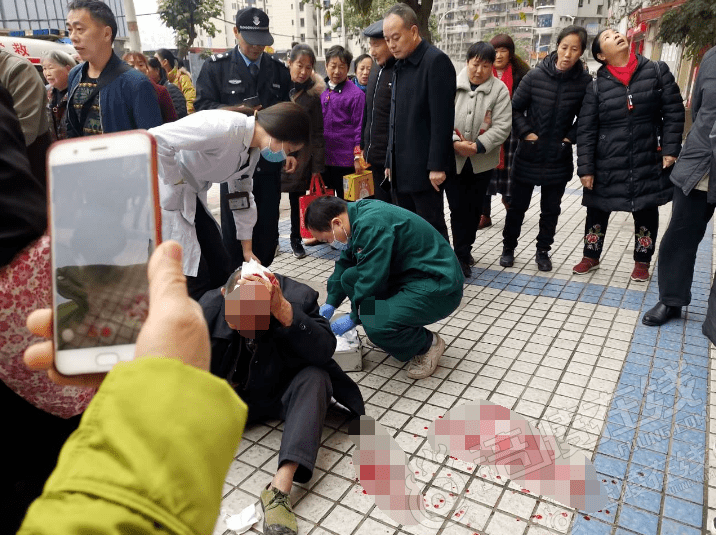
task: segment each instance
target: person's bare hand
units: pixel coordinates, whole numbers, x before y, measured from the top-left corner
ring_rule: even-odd
[[[524,139],[527,141],[536,141],[538,140],[538,136],[537,135],[533,133],[529,133]]]
[[[468,157],[476,154],[475,145],[474,143],[466,140],[462,140],[460,141],[454,141],[453,144],[454,149],[457,154],[464,157]]]
[[[287,156],[286,161],[285,159],[284,169],[286,173],[290,174],[295,172],[297,168],[298,164],[297,158],[293,156]]]
[[[593,188],[594,175],[586,175],[579,178],[582,184],[583,188],[587,189],[592,190]]]
[[[269,279],[268,281],[264,278],[258,275],[247,275],[243,280],[255,281],[265,286],[270,291],[270,308],[271,314],[285,326],[291,325],[293,318],[293,312],[290,304],[283,295],[278,280],[273,273],[264,273]]]
[[[663,156],[662,160],[663,162],[663,169],[667,168],[671,166],[675,163],[676,159],[675,157],[671,156]]]
[[[257,256],[251,251],[247,252],[244,252],[243,256],[245,262],[250,262],[251,260],[255,260],[261,266],[261,262]]]
[[[446,173],[443,171],[430,171],[429,176],[430,181],[434,189],[439,192],[440,190],[440,186],[446,179]]]
[[[391,172],[389,168],[385,168],[384,173],[385,179],[386,177],[389,181],[391,177]]]
[[[210,363],[210,348],[208,330],[201,308],[198,303],[188,296],[185,277],[182,271],[182,250],[180,245],[172,240],[158,246],[150,259],[148,268],[149,288],[149,314],[139,333],[135,349],[135,359],[157,357],[172,358],[207,371]],[[52,309],[35,310],[28,318],[27,325],[31,332],[51,340],[32,345],[25,351],[24,360],[27,367],[33,370],[46,370],[51,380],[62,385],[89,386],[99,386],[106,374],[90,374],[74,376],[65,376],[59,373],[54,365],[55,352],[52,341]]]

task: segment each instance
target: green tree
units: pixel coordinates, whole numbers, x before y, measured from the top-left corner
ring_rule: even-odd
[[[212,37],[216,35],[217,29],[211,19],[223,16],[223,0],[158,0],[158,10],[160,18],[165,25],[176,31],[176,43],[179,50],[179,57],[185,58],[189,48],[191,48],[197,36],[199,30],[202,30]]]
[[[394,0],[345,0],[343,17],[347,33],[358,34],[364,28],[382,18],[385,12],[392,6],[398,2]],[[417,13],[420,35],[430,43],[434,43],[437,37],[437,19],[431,15],[433,0],[422,0],[422,4],[415,0],[403,0]],[[336,1],[330,8],[330,15],[334,23],[334,29],[340,27],[341,13],[340,1]],[[317,6],[324,4],[320,1],[305,0],[305,3],[311,3]]]
[[[498,27],[482,32],[481,37],[482,41],[488,42],[495,36],[499,34],[507,34],[512,38],[515,44],[515,54],[529,64],[531,45],[530,39],[520,38],[515,37],[513,29],[505,27]]]
[[[716,2],[712,0],[687,0],[684,4],[663,14],[657,39],[664,43],[684,43],[686,56],[690,58],[698,58],[704,48],[716,45]]]

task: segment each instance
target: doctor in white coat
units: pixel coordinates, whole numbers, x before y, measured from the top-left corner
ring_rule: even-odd
[[[228,182],[232,209],[237,232],[237,239],[241,241],[245,262],[255,257],[252,251],[252,232],[257,216],[253,193],[253,174],[260,155],[271,161],[281,161],[310,142],[309,118],[301,107],[293,103],[280,103],[247,116],[233,108],[202,111],[149,130],[157,142],[159,184],[162,214],[162,240],[176,240],[183,246],[183,271],[186,277],[190,296],[197,300],[207,291],[223,285],[231,273],[231,267],[221,239],[220,228],[207,209],[207,192],[213,183]]]

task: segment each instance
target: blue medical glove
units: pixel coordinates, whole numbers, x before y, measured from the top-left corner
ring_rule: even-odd
[[[333,315],[335,311],[335,307],[331,305],[326,303],[319,308],[319,314],[323,317],[329,320],[330,320]]]
[[[356,325],[350,317],[349,314],[338,319],[331,324],[331,328],[333,332],[336,336],[340,336],[356,326]]]

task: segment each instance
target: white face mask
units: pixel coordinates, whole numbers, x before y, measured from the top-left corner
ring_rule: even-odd
[[[334,239],[330,246],[336,249],[342,251],[348,250],[350,247],[350,240],[348,237],[347,232],[343,228],[341,224],[341,228],[343,231],[347,241],[345,243],[338,241],[335,234],[335,230],[332,231]]]

